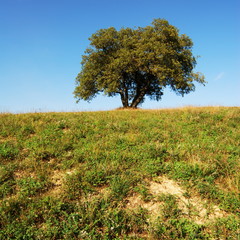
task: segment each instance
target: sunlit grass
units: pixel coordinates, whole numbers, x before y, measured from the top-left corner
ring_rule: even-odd
[[[0,114],[0,220],[0,239],[170,239],[237,239],[239,226],[240,190],[240,107],[190,107],[176,109],[148,110],[119,109],[114,111],[61,113]],[[161,181],[161,176],[177,183],[182,187],[184,199],[188,197],[190,204],[195,199],[202,201],[203,209],[195,209],[194,204],[189,206],[190,211],[187,216],[181,207],[180,196],[174,194],[155,196],[151,189],[152,184]],[[201,215],[203,219],[196,222],[197,214]]]

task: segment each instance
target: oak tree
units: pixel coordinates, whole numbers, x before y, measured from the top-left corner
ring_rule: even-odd
[[[82,69],[76,79],[76,87],[74,93],[78,101],[82,99],[89,101],[101,91],[109,97],[120,95],[123,107],[135,108],[144,101],[145,97],[147,96],[154,100],[160,100],[163,94],[164,88],[168,86],[178,94],[183,95],[195,90],[194,82],[205,84],[204,77],[201,73],[192,72],[196,65],[196,59],[192,53],[193,42],[186,34],[179,34],[179,30],[174,26],[169,24],[167,20],[161,19],[155,19],[150,26],[133,28],[123,28],[118,31],[113,27],[99,30],[89,38],[90,42],[90,46],[86,51],[82,58]]]

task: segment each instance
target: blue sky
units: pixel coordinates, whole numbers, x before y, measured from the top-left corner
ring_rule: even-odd
[[[156,18],[164,18],[179,29],[181,33],[187,34],[194,42],[193,52],[195,56],[200,55],[196,69],[204,74],[208,83],[205,87],[197,85],[196,91],[182,97],[166,89],[162,100],[158,102],[148,100],[140,107],[151,109],[173,107],[180,107],[188,105],[201,106],[217,105],[228,106],[240,106],[240,0],[203,0],[199,1],[191,0],[175,0],[169,1],[155,0],[40,0],[0,0],[0,112],[11,112],[16,113],[42,111],[76,111],[109,110],[122,106],[119,98],[108,98],[100,95],[90,103],[81,101],[76,105],[73,93],[75,86],[75,79],[81,68],[80,62],[85,50],[89,45],[88,39],[93,33],[102,28],[114,27],[118,29],[122,27],[143,27],[151,24],[152,20]]]

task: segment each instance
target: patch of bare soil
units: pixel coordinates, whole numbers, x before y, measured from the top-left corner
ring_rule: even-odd
[[[63,180],[65,176],[65,172],[59,171],[60,170],[55,170],[53,173],[51,180],[51,183],[52,181],[54,187],[51,189],[50,193],[55,196],[60,194],[63,183]]]
[[[52,175],[51,180],[51,184],[52,182],[53,186],[47,193],[47,195],[56,196],[56,197],[61,195],[62,191],[62,188],[64,180],[66,176],[66,175],[70,175],[74,173],[74,170],[69,171],[65,171],[55,170]]]
[[[149,211],[151,216],[151,220],[156,219],[161,213],[161,209],[164,203],[157,200],[157,196],[164,194],[169,194],[174,195],[177,199],[178,206],[186,217],[194,221],[198,224],[203,224],[214,219],[223,217],[227,215],[227,213],[219,208],[218,206],[209,204],[207,201],[197,196],[192,197],[188,197],[188,198],[184,196],[185,191],[182,189],[178,183],[166,177],[159,177],[153,181],[149,181],[149,191],[153,196],[152,200],[147,202],[143,201],[140,195],[136,194],[132,196],[127,199],[128,201],[127,208],[134,209],[140,207],[145,208]]]

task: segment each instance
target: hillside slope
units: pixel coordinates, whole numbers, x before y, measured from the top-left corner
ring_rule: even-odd
[[[207,107],[209,108],[188,108],[164,110],[126,110],[99,112],[58,113],[0,114],[0,239],[237,239],[240,235],[240,197],[240,108]]]

